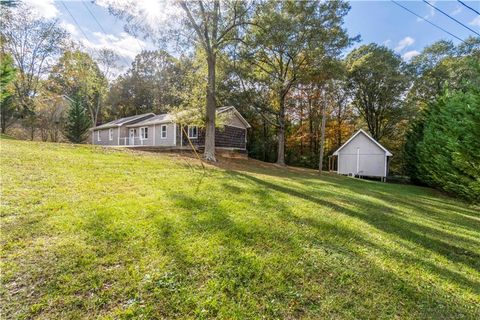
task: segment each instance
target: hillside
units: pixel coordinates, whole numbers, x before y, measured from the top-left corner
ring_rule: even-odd
[[[222,160],[217,167],[209,166],[204,173],[196,160],[178,155],[148,154],[71,145],[1,140],[2,209],[1,228],[2,311],[5,319],[31,318],[44,319],[101,318],[286,318],[399,319],[480,318],[480,210],[427,188],[357,180],[328,174],[320,178],[314,171],[277,167],[251,160]]]

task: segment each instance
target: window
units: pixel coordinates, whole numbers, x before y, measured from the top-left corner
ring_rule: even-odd
[[[113,130],[111,127],[109,130],[109,140],[112,141],[113,139]]]
[[[140,138],[143,140],[148,139],[148,127],[144,127],[140,128]]]
[[[167,137],[167,125],[161,125],[161,139],[166,139]]]
[[[97,141],[101,141],[100,134],[100,130],[97,130]]]
[[[188,126],[188,138],[193,139],[199,138],[198,137],[198,130],[197,126]]]

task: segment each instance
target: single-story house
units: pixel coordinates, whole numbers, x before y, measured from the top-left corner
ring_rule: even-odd
[[[331,158],[331,164],[330,169],[335,169],[335,163],[336,165],[336,171],[338,174],[361,177],[379,177],[384,182],[388,174],[388,167],[389,157],[393,156],[391,152],[389,151],[364,131],[365,130],[360,129],[338,149],[333,154],[333,158]]]
[[[190,149],[190,142],[197,148],[203,148],[205,140],[205,130],[194,125],[176,123],[172,114],[167,114],[156,115],[152,113],[148,113],[130,117],[118,119],[92,128],[92,144],[108,146],[147,147],[162,147],[170,149]],[[215,139],[216,148],[242,151],[246,151],[247,135],[247,130],[251,126],[234,107],[229,107],[217,108],[217,115],[222,114],[226,119],[222,128],[216,128]]]

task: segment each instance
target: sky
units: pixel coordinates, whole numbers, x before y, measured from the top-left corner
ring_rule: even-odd
[[[44,0],[24,0],[34,7],[39,16],[58,19],[61,26],[69,32],[74,40],[80,43],[88,50],[93,53],[99,49],[105,48],[112,49],[120,56],[118,73],[125,71],[135,56],[143,50],[156,48],[152,42],[139,37],[134,37],[124,31],[124,21],[110,14],[107,6],[124,7],[126,0],[98,0],[94,3],[90,0],[83,1],[77,0],[66,1]],[[360,45],[373,42],[387,46],[407,61],[421,52],[423,48],[434,42],[442,39],[451,40],[457,45],[460,41],[447,33],[438,29],[412,14],[391,1],[350,1],[351,9],[345,19],[345,27],[351,36],[360,35],[361,41],[352,46],[350,50]],[[465,39],[474,33],[421,1],[398,1],[400,4],[451,33],[461,39]],[[151,24],[160,25],[170,17],[180,13],[165,0],[137,0],[132,10],[145,21]],[[468,27],[480,33],[480,16],[457,1],[428,1],[461,22]],[[462,1],[469,6],[480,12],[480,1]]]

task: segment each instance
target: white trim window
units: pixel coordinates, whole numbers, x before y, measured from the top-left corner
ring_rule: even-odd
[[[109,141],[113,141],[113,128],[110,128],[109,131]]]
[[[188,138],[191,139],[197,139],[198,137],[198,127],[196,126],[188,126]]]
[[[101,137],[100,132],[102,130],[97,130],[97,141],[101,141]]]
[[[167,137],[167,125],[161,125],[160,129],[162,130],[160,130],[161,134],[160,135],[161,139],[166,139]]]
[[[141,127],[140,130],[140,138],[141,140],[145,140],[148,139],[148,127]]]

